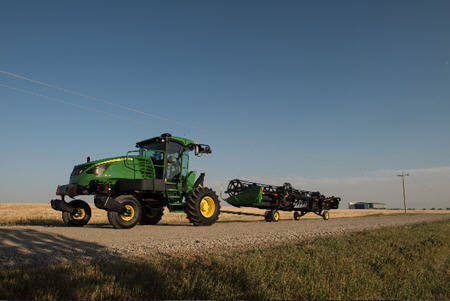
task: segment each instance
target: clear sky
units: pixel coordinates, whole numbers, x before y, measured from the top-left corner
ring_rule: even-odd
[[[123,154],[134,148],[135,142],[167,132],[212,145],[213,154],[192,161],[192,168],[207,172],[207,183],[216,188],[234,177],[277,184],[289,181],[298,188],[315,190],[342,196],[345,206],[348,201],[382,201],[393,207],[402,207],[401,183],[396,175],[400,170],[410,171],[407,186],[411,207],[450,207],[450,1],[79,1],[0,1],[0,69],[191,125],[187,127],[127,111],[0,74],[0,83],[89,107],[104,113],[89,111],[0,87],[0,201],[44,202],[52,198],[57,184],[65,184],[74,165],[83,162],[88,155],[95,159]]]

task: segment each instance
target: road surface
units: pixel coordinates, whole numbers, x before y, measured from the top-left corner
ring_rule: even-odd
[[[298,221],[290,220],[282,220],[277,223],[269,223],[262,221],[232,222],[220,222],[208,227],[196,227],[189,224],[159,225],[139,226],[126,230],[113,229],[110,225],[88,225],[82,228],[34,226],[6,226],[0,227],[0,267],[28,264],[49,264],[71,260],[87,260],[105,258],[112,256],[129,257],[133,258],[158,256],[189,256],[208,253],[227,253],[234,250],[248,249],[254,247],[272,245],[287,241],[297,241],[321,235],[337,235],[355,231],[408,224],[450,219],[450,214],[430,215],[419,215],[376,216],[345,218],[337,218],[326,221],[319,219],[302,220]]]

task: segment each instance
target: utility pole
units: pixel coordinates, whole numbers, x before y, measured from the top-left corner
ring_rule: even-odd
[[[405,184],[405,177],[410,175],[408,174],[410,173],[406,173],[402,172],[402,174],[396,176],[402,177],[402,183],[403,193],[404,209],[405,215],[407,211],[406,203],[406,199]]]

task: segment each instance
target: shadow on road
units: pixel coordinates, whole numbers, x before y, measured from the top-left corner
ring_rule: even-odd
[[[17,264],[21,265],[36,264],[48,264],[62,262],[68,260],[101,258],[107,256],[112,256],[116,255],[106,249],[106,247],[95,243],[72,239],[59,234],[45,233],[31,229],[0,229],[0,266],[12,266]]]

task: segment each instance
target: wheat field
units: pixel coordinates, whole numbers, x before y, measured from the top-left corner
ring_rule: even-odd
[[[17,225],[15,224],[38,225],[53,224],[61,222],[61,212],[56,211],[51,208],[49,203],[0,203],[0,225]],[[338,209],[330,211],[330,218],[342,218],[375,215],[382,215],[403,214],[403,210],[360,209]],[[170,213],[166,207],[161,223],[164,224],[174,224],[187,223],[188,221],[184,213]],[[261,216],[251,216],[235,215],[222,212],[219,218],[219,222],[245,221],[260,220],[264,218]],[[106,211],[97,208],[92,204],[90,204],[92,211],[92,217],[89,224],[108,224]],[[264,214],[264,210],[252,208],[238,208],[227,206],[222,206],[222,210],[260,214]],[[408,214],[441,214],[450,213],[450,210],[408,210]],[[291,212],[280,211],[281,219],[293,219],[293,213]],[[302,217],[302,219],[313,219],[322,218],[312,213],[310,213]]]

